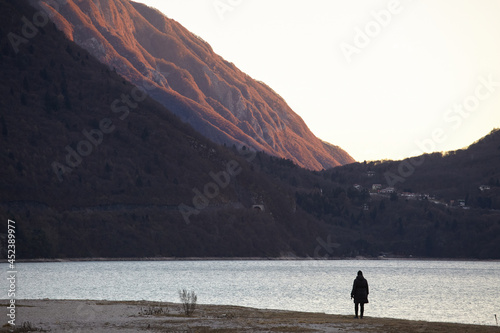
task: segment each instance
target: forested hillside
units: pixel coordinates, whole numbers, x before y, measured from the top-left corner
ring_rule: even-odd
[[[263,173],[256,172],[250,163],[255,157],[254,153],[242,146],[229,149],[215,144],[203,137],[159,104],[68,39],[51,22],[37,28],[38,33],[15,47],[6,36],[11,32],[22,37],[24,21],[40,15],[24,1],[14,2],[2,0],[0,16],[1,41],[0,120],[2,128],[0,160],[4,167],[0,170],[0,216],[16,221],[17,253],[19,258],[64,257],[213,256],[277,256],[287,252],[306,255],[305,247],[324,231],[323,224],[300,211],[293,212],[294,193],[282,188]],[[264,212],[254,209],[254,205],[263,206]]]
[[[16,220],[16,254],[18,259],[37,258],[240,257],[289,257],[316,258],[400,256],[500,259],[500,223],[499,200],[500,132],[496,130],[468,148],[454,152],[426,155],[407,160],[355,163],[322,171],[312,171],[299,167],[291,161],[251,150],[247,147],[218,145],[205,138],[158,103],[68,39],[52,23],[39,21],[36,31],[13,47],[10,32],[22,37],[24,25],[38,13],[23,1],[0,0],[0,98],[0,163],[0,214],[5,221]],[[2,257],[6,256],[6,230],[0,233]]]
[[[274,160],[270,166],[262,164],[266,172],[295,188],[297,207],[329,225],[329,232],[318,239],[320,253],[326,257],[366,255],[376,256],[380,254],[408,256],[443,257],[498,258],[500,254],[500,189],[498,185],[500,158],[498,153],[500,145],[500,130],[494,130],[487,136],[465,149],[444,154],[434,154],[421,156],[412,162],[422,162],[411,171],[400,175],[399,170],[406,170],[411,160],[362,163],[356,163],[320,172],[307,172],[284,160]],[[392,179],[401,179],[399,184],[391,183]]]

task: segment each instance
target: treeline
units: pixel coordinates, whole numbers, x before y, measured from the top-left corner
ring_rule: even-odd
[[[346,191],[335,197],[325,197],[318,194],[298,194],[297,202],[304,210],[332,226],[346,228],[352,231],[348,236],[344,233],[341,238],[336,236],[336,243],[345,244],[346,248],[342,246],[335,249],[335,254],[339,256],[350,256],[361,255],[376,256],[383,253],[402,256],[434,257],[497,258],[500,250],[500,214],[489,210],[453,208],[435,204],[426,200],[391,200],[387,198],[374,197],[362,205],[356,203],[357,198],[350,199]],[[360,245],[355,247],[348,250],[352,244]]]
[[[328,224],[331,235],[339,245],[330,255],[344,256],[363,255],[376,256],[381,253],[406,256],[490,258],[498,258],[500,238],[500,189],[497,184],[500,177],[500,130],[494,130],[488,135],[466,149],[453,152],[429,154],[419,157],[422,163],[410,173],[405,174],[404,181],[397,184],[389,184],[387,180],[388,175],[398,174],[402,164],[409,163],[409,160],[356,163],[320,172],[309,172],[290,165],[274,157],[261,157],[261,168],[281,181],[285,182],[294,188],[297,206],[317,219]],[[373,184],[395,188],[396,193],[381,195],[371,189]],[[426,198],[418,196],[416,201],[397,195],[402,192],[429,194]],[[464,200],[465,208],[459,205],[458,200]],[[490,186],[481,190],[480,185]]]
[[[500,144],[500,131],[496,128],[487,136],[465,149],[443,153],[425,154],[416,158],[399,161],[377,161],[356,163],[324,171],[324,176],[334,182],[344,185],[358,184],[370,190],[373,184],[380,184],[384,187],[393,187],[399,192],[406,192],[427,194],[448,203],[452,200],[465,200],[468,206],[487,209],[500,209]],[[480,185],[486,185],[491,187],[487,190],[481,190]]]

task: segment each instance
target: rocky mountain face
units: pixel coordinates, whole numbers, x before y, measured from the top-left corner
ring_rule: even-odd
[[[207,42],[187,30],[177,22],[168,18],[158,11],[145,5],[125,0],[44,0],[33,2],[49,13],[52,19],[68,38],[87,50],[105,64],[136,85],[143,88],[155,99],[167,107],[184,121],[189,123],[198,131],[216,143],[245,145],[253,149],[291,160],[300,166],[315,170],[319,170],[354,162],[353,158],[341,148],[322,141],[315,136],[300,117],[286,103],[279,95],[266,85],[253,79],[215,53]]]

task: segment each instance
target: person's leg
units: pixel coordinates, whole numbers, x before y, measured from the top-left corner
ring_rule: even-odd
[[[362,320],[364,313],[364,303],[360,303],[360,317]]]
[[[355,318],[358,318],[358,307],[359,303],[355,303],[355,307],[354,305],[355,309]]]

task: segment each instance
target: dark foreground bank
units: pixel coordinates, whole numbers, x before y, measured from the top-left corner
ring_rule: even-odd
[[[48,300],[16,300],[15,317],[16,328],[18,332],[36,331],[59,332],[224,332],[389,332],[500,332],[500,327],[402,320],[397,319],[364,317],[361,321],[350,316],[274,310],[267,310],[234,306],[212,305],[199,305],[191,317],[184,315],[181,304],[140,301],[112,301]],[[0,332],[11,332],[12,328],[5,319]],[[0,305],[6,312],[8,304],[4,299]]]

